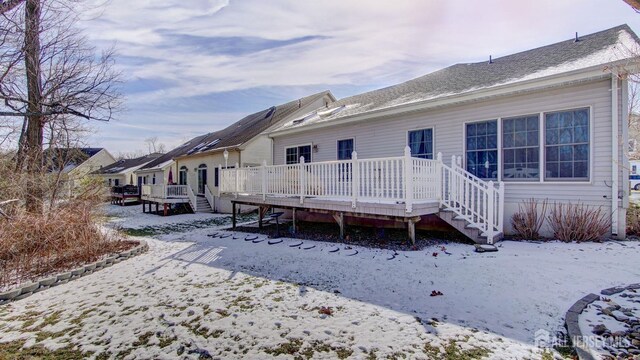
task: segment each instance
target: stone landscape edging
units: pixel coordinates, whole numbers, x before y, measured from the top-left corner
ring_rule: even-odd
[[[0,292],[0,305],[23,299],[46,289],[60,285],[111,266],[115,264],[143,253],[147,251],[149,247],[146,241],[142,240],[135,240],[140,243],[133,248],[112,255],[104,259],[67,271],[54,275],[49,276],[32,283],[28,283],[17,288],[9,290],[4,292]]]
[[[572,305],[567,312],[565,318],[565,325],[567,329],[568,336],[580,360],[596,360],[591,354],[588,349],[584,346],[583,335],[580,329],[578,321],[579,316],[588,305],[600,299],[600,296],[592,293],[590,293]],[[608,296],[612,295],[631,289],[635,290],[640,289],[640,283],[636,284],[632,284],[625,287],[614,287],[605,289],[600,292],[601,295]]]

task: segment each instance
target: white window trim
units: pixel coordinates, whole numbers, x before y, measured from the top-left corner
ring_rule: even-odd
[[[551,109],[539,112],[540,130],[539,135],[541,176],[539,182],[533,181],[507,181],[504,183],[519,185],[533,184],[537,183],[541,184],[560,185],[586,185],[593,184],[594,174],[593,176],[594,166],[594,109],[594,105],[584,105],[578,106]],[[545,162],[545,138],[546,130],[544,118],[544,114],[548,113],[575,110],[589,107],[589,180],[544,180]],[[512,115],[499,117],[499,130],[501,130],[502,119],[517,117],[522,115]],[[464,152],[466,157],[466,121],[464,127]],[[502,151],[499,151],[499,161],[502,166]],[[468,123],[478,122],[476,121],[470,121]],[[499,138],[499,144],[501,148],[500,137]],[[503,179],[501,175],[499,179]],[[501,167],[500,165],[499,172]]]
[[[341,141],[352,140],[353,142],[353,151],[357,152],[356,147],[356,141],[355,137],[352,137],[348,138],[344,138],[336,140],[336,160],[340,160],[338,159],[339,151],[339,142]],[[285,151],[285,157],[286,157],[286,149]],[[312,150],[313,152],[313,148],[312,146]],[[285,158],[285,162],[286,162],[286,158]],[[306,158],[305,161],[306,163]]]
[[[313,144],[311,143],[303,143],[305,144],[293,145],[285,147],[283,152],[284,158],[284,162],[282,162],[286,165],[294,165],[292,164],[287,164],[287,150],[291,148],[297,148],[305,146],[310,146],[311,150],[310,152],[311,158],[313,158]],[[305,163],[313,162],[312,161],[312,159],[306,159],[305,158]]]
[[[405,146],[409,146],[409,133],[413,131],[426,130],[430,129],[432,132],[432,158],[434,161],[437,157],[436,144],[436,133],[435,126],[431,126],[427,127],[419,127],[411,129],[406,130],[406,139]],[[466,130],[466,125],[465,127],[465,132]],[[465,142],[465,146],[466,148],[466,144]],[[445,161],[445,159],[442,160]]]

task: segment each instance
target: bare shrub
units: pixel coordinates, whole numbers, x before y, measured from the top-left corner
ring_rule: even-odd
[[[627,211],[626,220],[627,220],[626,229],[626,234],[629,236],[640,236],[640,207],[636,205],[631,205]]]
[[[512,221],[512,226],[516,232],[519,238],[533,240],[540,238],[539,232],[544,222],[547,211],[548,201],[546,198],[540,205],[537,199],[532,198],[525,201],[519,205],[519,211],[512,215],[511,223]],[[542,208],[539,215],[538,208]]]
[[[0,288],[7,288],[17,283],[55,273],[96,261],[108,254],[131,247],[133,243],[120,240],[113,235],[102,230],[96,222],[95,201],[76,199],[59,205],[52,211],[48,211],[43,214],[34,214],[23,210],[13,214],[10,219],[0,219]]]
[[[566,242],[574,241],[578,242],[597,241],[602,241],[609,232],[611,228],[611,220],[607,213],[600,207],[592,207],[582,204],[559,204],[555,203],[548,217],[549,224],[556,239]]]

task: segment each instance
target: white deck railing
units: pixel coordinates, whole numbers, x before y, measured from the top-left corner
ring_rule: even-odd
[[[404,203],[407,212],[412,212],[415,202],[438,201],[443,208],[453,211],[460,217],[479,229],[491,242],[496,235],[503,231],[503,213],[504,191],[502,181],[497,188],[492,181],[487,182],[474,176],[459,166],[454,156],[451,167],[443,163],[441,153],[435,160],[412,158],[408,146],[403,157],[359,159],[354,151],[350,160],[305,163],[303,157],[298,164],[267,166],[265,162],[259,167],[239,168],[219,169],[220,177],[220,193],[228,193],[236,195],[261,195],[265,200],[267,196],[297,197],[302,205],[306,197],[325,199],[351,201],[354,208],[359,201],[373,202]]]
[[[188,198],[187,185],[173,185],[155,184],[153,185],[142,185],[142,192],[141,194],[143,198],[173,199]]]

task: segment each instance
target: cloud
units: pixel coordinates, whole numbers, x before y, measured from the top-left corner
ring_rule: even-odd
[[[202,123],[188,130],[203,133],[214,129],[213,123],[229,124],[239,119],[227,117],[229,113],[246,114],[301,96],[300,90],[336,89],[337,95],[342,96],[407,80],[455,63],[479,61],[571,38],[574,32],[589,33],[628,22],[636,22],[638,16],[621,1],[613,3],[605,0],[543,0],[535,2],[492,0],[480,2],[459,1],[371,0],[366,2],[337,0],[314,1],[282,0],[265,1],[261,0],[224,1],[220,0],[110,0],[98,18],[90,17],[83,24],[90,39],[100,46],[110,46],[115,42],[119,57],[118,63],[126,78],[125,91],[128,111],[124,115],[131,122],[147,119],[163,124],[197,114]],[[160,136],[168,139],[173,135],[167,131]],[[103,130],[114,133],[119,130],[115,127]]]

